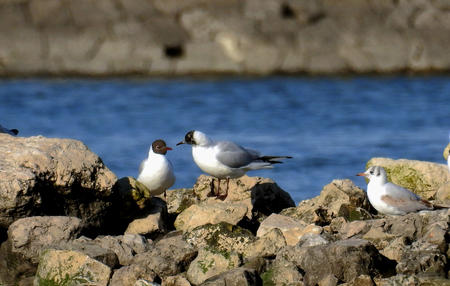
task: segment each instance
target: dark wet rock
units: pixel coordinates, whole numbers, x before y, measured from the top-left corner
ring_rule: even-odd
[[[354,239],[343,240],[328,244],[306,247],[286,247],[277,254],[277,259],[287,260],[295,264],[304,274],[304,280],[307,285],[314,285],[331,274],[335,276],[340,281],[349,282],[361,275],[365,274],[373,276],[390,276],[395,274],[395,263],[380,254],[376,248],[369,242],[365,240]]]
[[[262,281],[258,274],[254,269],[248,269],[241,267],[223,273],[219,275],[212,277],[208,279],[200,285],[205,286],[253,286],[262,285]]]
[[[103,247],[97,242],[90,239],[86,237],[81,237],[71,241],[58,243],[50,248],[60,250],[69,250],[84,254],[95,260],[100,262],[108,266],[113,269],[120,265],[118,257],[116,253],[112,249]]]
[[[169,276],[173,276],[182,272],[186,271],[190,263],[197,256],[197,250],[185,241],[183,239],[181,233],[171,233],[155,243],[153,247],[148,251],[136,255],[130,264],[119,269],[114,272],[111,282],[111,285],[121,285],[125,286],[134,284],[138,279],[142,278],[151,281],[160,281]]]

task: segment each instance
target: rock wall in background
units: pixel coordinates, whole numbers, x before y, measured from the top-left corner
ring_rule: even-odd
[[[319,73],[414,72],[450,71],[450,2],[446,0],[399,0],[385,1],[341,0],[126,0],[0,0],[0,76],[31,75],[103,75],[131,74],[154,75],[221,74]]]

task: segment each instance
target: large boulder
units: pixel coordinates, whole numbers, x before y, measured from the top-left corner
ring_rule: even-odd
[[[7,229],[15,220],[29,216],[46,215],[59,215],[72,216],[81,218],[85,227],[95,229],[102,228],[108,222],[104,219],[111,206],[112,187],[116,180],[116,176],[105,166],[100,158],[92,152],[80,141],[69,139],[47,138],[40,136],[24,138],[0,134],[0,165],[2,170],[0,177],[0,228]]]
[[[388,158],[372,158],[367,162],[366,167],[367,168],[371,166],[382,166],[386,171],[389,181],[404,187],[416,193],[425,199],[434,199],[439,188],[450,180],[450,173],[447,165],[423,161],[400,159],[396,160]]]
[[[279,187],[275,182],[268,178],[254,177],[249,177],[245,175],[245,176],[235,179],[230,179],[228,187],[228,195],[224,202],[238,201],[244,203],[248,206],[247,216],[250,220],[256,213],[261,213],[265,215],[269,215],[272,213],[278,213],[285,208],[295,206],[295,204],[290,195]],[[217,188],[217,180],[212,177],[210,176],[201,175],[194,186],[194,190],[201,200],[205,200],[211,191],[212,184],[214,179],[214,187]],[[225,180],[221,180],[221,192],[226,189],[226,184]]]
[[[300,202],[298,206],[294,208],[286,208],[279,214],[291,217],[296,220],[310,224],[312,223],[318,225],[329,225],[333,219],[340,217],[345,219],[345,221],[361,220],[362,219],[371,218],[370,212],[371,208],[366,193],[351,181],[347,179],[345,180],[334,180],[329,184],[324,187],[319,196],[311,199]]]
[[[255,232],[259,225],[260,220],[273,213],[278,213],[285,208],[295,206],[294,202],[288,193],[279,188],[278,185],[271,180],[266,178],[244,176],[240,178],[230,180],[228,187],[228,195],[223,204],[216,198],[207,196],[211,193],[213,186],[213,180],[215,190],[217,190],[217,180],[210,176],[200,175],[193,189],[188,189],[176,190],[168,192],[167,202],[169,213],[175,215],[179,214],[175,223],[176,228],[186,230],[202,224],[212,223],[213,224],[223,221],[235,224],[240,223]],[[227,185],[225,180],[222,180],[220,188],[223,193]]]
[[[359,239],[350,239],[348,240],[342,240],[328,244],[305,247],[303,246],[287,246],[277,254],[277,259],[284,261],[286,260],[292,263],[304,273],[304,280],[306,285],[315,285],[331,274],[340,281],[349,282],[361,275],[388,276],[395,274],[395,263],[381,255],[371,243],[365,240]]]

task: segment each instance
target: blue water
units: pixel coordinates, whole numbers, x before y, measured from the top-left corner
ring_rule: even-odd
[[[259,150],[266,155],[290,155],[295,157],[271,170],[253,171],[248,175],[271,177],[297,201],[318,195],[323,186],[337,178],[350,178],[358,185],[365,188],[365,181],[353,175],[364,170],[366,162],[373,157],[405,158],[443,163],[442,152],[449,139],[450,123],[450,76],[391,77],[288,77],[199,79],[195,78],[171,79],[17,79],[0,81],[0,124],[19,129],[21,136],[38,135],[79,139],[102,158],[106,165],[119,177],[136,176],[140,161],[144,159],[153,140],[161,137],[175,150],[167,153],[174,166],[177,179],[174,188],[191,187],[201,172],[192,161],[190,147],[186,145],[175,146],[189,130],[195,129],[203,131],[215,139],[231,139],[244,146]]]

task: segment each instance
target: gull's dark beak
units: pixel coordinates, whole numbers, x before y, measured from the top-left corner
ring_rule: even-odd
[[[180,141],[180,142],[176,144],[176,146],[187,143],[183,140],[184,141]]]
[[[356,174],[356,176],[366,176],[366,174],[364,173],[360,173]]]

